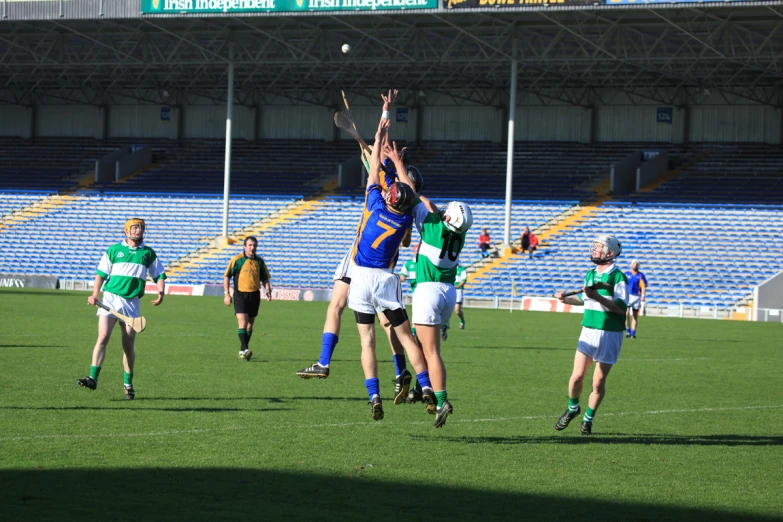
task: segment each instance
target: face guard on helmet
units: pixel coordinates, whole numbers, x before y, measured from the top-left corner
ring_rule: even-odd
[[[132,218],[127,220],[124,227],[124,231],[127,236],[134,241],[139,241],[137,242],[143,241],[146,230],[146,224],[144,220],[140,218]],[[132,227],[138,225],[137,231],[133,236]]]
[[[472,212],[467,204],[457,201],[448,202],[447,208],[443,212],[444,224],[449,230],[460,233],[465,232],[472,226],[473,220]],[[444,220],[446,216],[450,217],[448,221]]]
[[[416,196],[413,190],[408,185],[401,182],[397,182],[390,186],[386,194],[385,201],[388,206],[395,211],[403,214],[408,212],[415,205]]]
[[[612,262],[621,254],[622,250],[621,244],[614,236],[606,235],[600,235],[593,241],[591,249],[591,261],[596,264],[599,265],[607,264]]]
[[[417,167],[410,165],[406,166],[406,173],[413,184],[417,194],[420,193],[424,186],[424,182],[423,177],[420,171]]]

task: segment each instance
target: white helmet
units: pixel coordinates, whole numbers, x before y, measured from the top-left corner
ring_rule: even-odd
[[[472,225],[473,221],[472,211],[466,203],[457,201],[451,201],[447,206],[443,212],[443,217],[449,216],[449,220],[448,222],[444,220],[444,225],[451,231],[460,233],[468,231]]]
[[[606,235],[599,235],[593,242],[591,248],[591,261],[596,264],[604,264],[612,262],[621,254],[622,250],[621,244],[614,236]],[[597,244],[601,245],[601,257],[594,257],[593,252]]]

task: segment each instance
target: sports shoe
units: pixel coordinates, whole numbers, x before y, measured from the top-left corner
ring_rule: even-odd
[[[296,375],[304,379],[308,379],[315,378],[324,379],[328,378],[330,370],[329,366],[322,366],[317,362],[307,368],[305,368],[296,372]]]
[[[448,326],[444,325],[441,329],[441,337],[442,341],[446,341],[448,337]]]
[[[405,404],[414,404],[418,402],[422,402],[422,390],[416,387],[411,388],[405,400]]]
[[[371,415],[374,420],[378,421],[384,419],[384,413],[381,399],[377,394],[370,400],[371,410]]]
[[[445,425],[448,416],[453,413],[453,408],[451,404],[446,399],[441,407],[436,409],[436,418],[434,424],[434,428],[439,428]]]
[[[631,338],[632,336],[631,334],[626,332],[625,337],[626,338]]]
[[[97,381],[89,376],[84,378],[77,380],[77,384],[82,387],[85,387],[89,389],[94,391],[97,387]]]
[[[244,350],[240,352],[239,353],[239,358],[242,359],[247,360],[245,361],[250,362],[250,358],[253,357],[253,353],[249,350]]]
[[[568,409],[562,414],[558,420],[555,425],[555,429],[559,431],[565,429],[568,425],[574,418],[578,416],[581,411],[581,407],[578,406],[576,411],[572,412]]]
[[[581,435],[591,435],[592,433],[592,422],[583,421],[581,425],[580,432]]]
[[[437,404],[437,400],[435,396],[432,388],[426,387],[422,389],[422,402],[424,402],[427,413],[432,414],[432,415],[436,414]]]
[[[460,324],[459,328],[462,330],[466,329],[465,328],[465,324],[464,322],[460,322]]]
[[[393,381],[395,386],[394,403],[396,405],[402,404],[405,400],[410,388],[410,384],[412,379],[412,375],[407,369],[403,369],[400,375],[397,376]]]
[[[124,385],[124,396],[125,400],[134,400],[135,396],[135,391],[133,387],[128,385]]]

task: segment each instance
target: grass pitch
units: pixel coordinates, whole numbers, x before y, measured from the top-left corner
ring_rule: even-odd
[[[359,343],[351,312],[347,311],[329,379],[304,381],[293,374],[318,358],[325,303],[264,302],[251,344],[255,356],[250,364],[239,360],[235,318],[220,298],[167,297],[161,307],[152,307],[146,296],[141,307],[149,328],[137,337],[136,401],[123,401],[120,332],[112,338],[96,392],[77,387],[75,379],[87,375],[97,330],[94,308],[86,305],[87,293],[0,290],[0,507],[4,519],[171,520],[293,519],[390,520],[771,520],[783,518],[783,393],[780,389],[783,360],[783,325],[642,317],[637,340],[627,340],[608,382],[607,396],[596,417],[592,438],[579,437],[577,421],[562,433],[552,427],[566,405],[566,394],[581,315],[467,309],[467,330],[453,329],[442,350],[448,371],[449,398],[456,410],[444,428],[437,431],[422,406],[392,405],[394,367],[383,335],[378,350],[386,419],[377,423],[370,418],[359,358]]]

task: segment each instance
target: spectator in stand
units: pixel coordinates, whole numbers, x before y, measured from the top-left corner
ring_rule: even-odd
[[[481,233],[479,236],[478,247],[481,252],[483,257],[489,257],[490,255],[489,248],[490,250],[490,236],[486,228],[482,228]]]
[[[536,235],[530,231],[529,227],[525,227],[523,232],[521,236],[521,251],[522,253],[526,252],[532,256],[532,253],[537,249],[538,243],[538,239]]]

